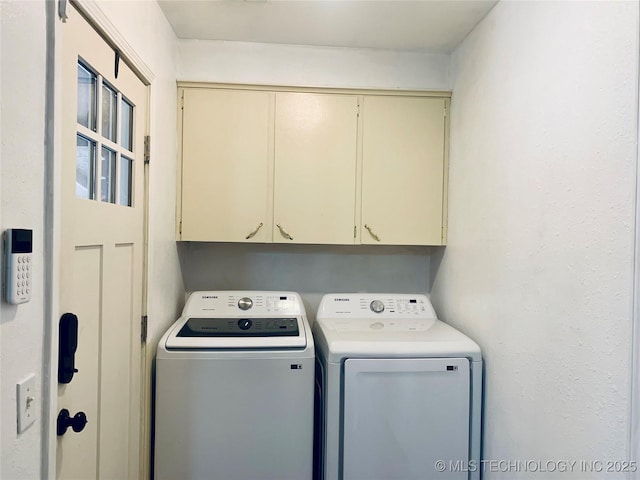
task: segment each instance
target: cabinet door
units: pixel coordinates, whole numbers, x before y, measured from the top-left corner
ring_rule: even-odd
[[[337,244],[354,244],[357,125],[357,96],[301,93],[276,93],[275,135],[275,169],[273,242]]]
[[[363,102],[363,152],[361,244],[434,245],[442,244],[445,121],[445,99],[437,98],[366,96]]]
[[[271,119],[269,92],[198,89],[185,89],[182,134],[182,227],[181,240],[243,242],[248,241],[271,242],[271,232],[269,188],[270,131]]]

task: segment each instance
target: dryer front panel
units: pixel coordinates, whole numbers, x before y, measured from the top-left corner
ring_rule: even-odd
[[[400,479],[404,480],[445,479],[466,479],[468,475],[469,445],[470,369],[467,358],[416,358],[368,359],[347,359],[344,363],[344,404],[342,452],[343,480],[381,480]]]

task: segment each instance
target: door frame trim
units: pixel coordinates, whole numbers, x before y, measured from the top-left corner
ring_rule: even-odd
[[[632,290],[632,338],[629,398],[628,447],[627,457],[629,461],[637,464],[640,460],[640,336],[640,200],[640,152],[638,145],[640,138],[640,57],[638,57],[636,67],[636,149],[635,154],[636,180],[634,196],[634,240]],[[629,473],[629,478],[640,479],[640,472]]]
[[[62,144],[61,122],[62,118],[62,55],[63,21],[59,17],[58,2],[45,2],[46,35],[45,148],[45,164],[44,187],[45,196],[44,241],[44,318],[42,400],[41,478],[56,478],[56,463],[57,440],[55,424],[58,405],[57,363],[58,323],[60,284],[59,280],[60,270],[59,254],[61,231],[60,184],[61,180]],[[97,0],[72,0],[73,4],[109,44],[120,52],[121,57],[136,74],[147,88],[146,135],[150,132],[150,100],[155,76],[147,64],[115,26],[101,8]],[[149,430],[151,409],[147,386],[150,382],[150,367],[146,360],[146,344],[141,345],[141,435],[140,466],[147,479],[149,474],[148,462],[150,445]],[[148,239],[145,235],[143,239],[143,267],[142,304],[143,314],[146,314],[147,298]],[[143,224],[144,236],[148,231],[148,205],[145,205]],[[148,202],[147,164],[145,166],[145,202]]]

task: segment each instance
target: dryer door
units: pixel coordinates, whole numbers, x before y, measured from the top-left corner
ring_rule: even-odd
[[[468,478],[470,385],[469,361],[464,358],[424,359],[347,359],[344,367],[343,480],[422,480],[431,478],[464,479]]]

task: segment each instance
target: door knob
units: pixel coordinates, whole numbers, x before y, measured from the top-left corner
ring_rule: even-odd
[[[74,416],[70,418],[70,412],[66,409],[62,409],[59,413],[57,420],[57,435],[60,436],[64,435],[70,426],[74,432],[78,433],[82,431],[88,422],[87,423],[87,418],[85,413],[81,411]]]

